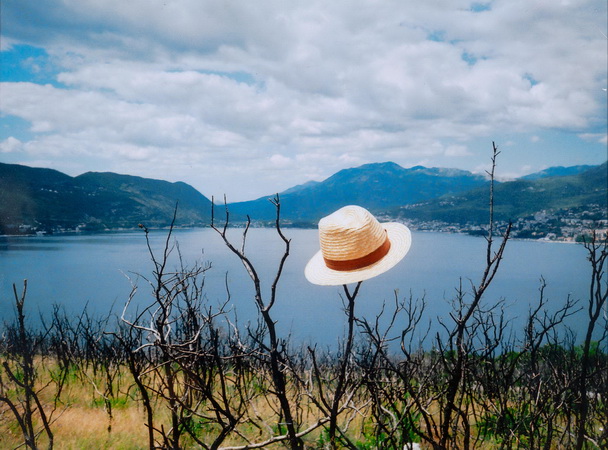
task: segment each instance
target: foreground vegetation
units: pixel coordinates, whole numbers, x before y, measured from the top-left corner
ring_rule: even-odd
[[[231,301],[228,285],[225,305],[214,306],[205,298],[204,279],[208,264],[184,265],[170,231],[160,253],[149,247],[154,269],[151,275],[142,277],[151,293],[149,304],[136,309],[128,298],[120,314],[101,318],[92,317],[85,311],[78,317],[67,316],[58,306],[39,328],[29,327],[26,315],[27,284],[14,291],[15,320],[4,324],[0,342],[0,447],[53,448],[299,448],[402,449],[418,444],[423,448],[608,448],[608,326],[605,313],[608,291],[606,276],[607,242],[594,236],[585,244],[590,262],[590,288],[588,299],[564,299],[563,306],[548,308],[542,279],[536,304],[531,305],[525,328],[517,331],[508,325],[501,302],[487,302],[484,295],[498,270],[512,227],[494,230],[492,189],[485,269],[476,282],[461,283],[454,296],[450,316],[441,333],[419,337],[427,325],[421,321],[426,299],[393,297],[377,318],[362,318],[355,313],[360,284],[344,287],[346,334],[334,350],[299,346],[277,333],[273,316],[277,288],[291,244],[280,229],[280,199],[275,198],[277,236],[284,244],[269,295],[262,293],[258,273],[245,252],[248,227],[244,229],[242,244],[236,247],[227,237],[228,213],[222,226],[211,224],[228,248],[242,263],[254,287],[258,318],[243,326],[225,306]],[[573,317],[586,324],[585,336],[575,336],[564,323]],[[132,295],[142,287],[134,285]]]
[[[533,358],[530,354],[511,353],[475,361],[480,366],[468,374],[458,408],[466,413],[467,421],[449,430],[456,435],[446,447],[464,448],[465,430],[470,433],[469,447],[477,448],[574,448],[575,444],[578,394],[576,384],[582,353],[580,347],[567,348],[544,345]],[[33,387],[47,416],[55,448],[150,448],[144,398],[126,361],[101,361],[92,354],[63,367],[53,350],[49,349],[49,356],[36,356],[34,366],[37,374]],[[338,440],[337,446],[363,449],[384,448],[401,448],[408,442],[422,442],[422,448],[433,448],[417,435],[428,431],[426,420],[438,422],[446,404],[445,391],[449,377],[442,368],[444,356],[422,352],[410,362],[398,361],[403,371],[396,374],[386,367],[371,367],[357,358],[357,367],[349,368],[351,378],[338,425],[344,436]],[[265,371],[232,367],[210,381],[216,401],[205,397],[182,370],[177,370],[175,399],[168,395],[168,388],[155,369],[148,367],[149,373],[139,377],[150,395],[155,441],[154,447],[173,448],[162,438],[163,433],[172,435],[172,398],[178,411],[179,448],[188,448],[211,447],[227,425],[218,419],[223,413],[215,410],[227,394],[230,401],[225,405],[242,416],[222,442],[223,447],[247,448],[245,444],[265,442],[285,435],[285,428],[272,387],[271,375]],[[308,385],[289,376],[290,399],[298,408],[299,431],[315,428],[301,438],[307,448],[328,448],[329,436],[323,411],[313,401],[336,388],[328,372],[324,372],[321,386],[313,386],[319,374],[312,368],[305,369],[298,375],[308,377]],[[587,448],[605,448],[606,440],[602,427],[605,422],[606,410],[601,397],[606,395],[607,354],[594,351],[591,365],[594,375],[589,385],[590,412],[587,419],[586,438]],[[15,418],[3,407],[0,422],[0,448],[15,448],[24,443],[24,436]],[[34,433],[43,432],[35,439],[37,448],[48,447],[49,439],[35,405],[32,420]],[[3,392],[12,402],[24,402],[25,390],[9,382],[4,372]],[[496,371],[505,369],[518,373],[503,377]],[[289,445],[282,442],[268,448],[282,448]],[[14,374],[19,370],[14,363],[9,366]],[[107,342],[100,345],[111,355]]]

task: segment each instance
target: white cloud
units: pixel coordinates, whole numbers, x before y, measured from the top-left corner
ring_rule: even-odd
[[[17,151],[22,147],[22,142],[19,140],[11,136],[8,137],[8,138],[1,142],[0,143],[0,153],[9,153]]]
[[[286,157],[279,154],[275,154],[270,157],[270,162],[272,166],[279,169],[288,167],[292,165],[293,161],[291,158]]]
[[[340,169],[368,162],[391,160],[406,165],[424,161],[436,166],[459,160],[474,168],[477,149],[470,144],[474,139],[521,133],[539,135],[546,129],[574,130],[585,141],[605,125],[606,45],[605,5],[592,0],[554,1],[496,0],[487,11],[473,12],[469,1],[443,2],[293,2],[266,1],[241,3],[192,0],[145,0],[121,1],[67,0],[61,3],[42,0],[29,5],[30,22],[21,20],[14,3],[3,4],[3,42],[43,45],[61,72],[56,78],[65,88],[27,83],[4,83],[1,110],[30,122],[33,138],[10,148],[27,153],[33,159],[48,155],[63,159],[73,167],[78,156],[107,170],[120,169],[138,174],[197,179],[196,187],[206,194],[212,189],[224,190],[236,198],[262,194],[305,181],[310,177],[323,178]],[[239,187],[244,175],[266,177],[254,187]]]
[[[597,142],[603,144],[608,144],[608,134],[604,133],[583,133],[578,135],[580,136],[579,137],[585,141],[590,142]]]
[[[468,150],[467,146],[461,145],[449,145],[445,150],[445,155],[448,156],[453,157],[470,156],[471,154],[472,153]]]

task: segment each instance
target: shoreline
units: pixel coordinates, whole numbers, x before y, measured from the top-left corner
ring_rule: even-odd
[[[72,230],[57,231],[52,233],[16,234],[0,234],[0,239],[23,238],[41,238],[65,236],[99,236],[123,233],[134,233],[141,230],[138,226],[133,228],[118,228],[92,231]],[[414,227],[406,224],[412,231],[420,233],[435,233],[461,235],[480,238],[485,238],[485,234],[475,233],[464,231],[435,230]],[[530,238],[522,238],[511,236],[509,240],[525,242],[550,243],[567,244],[583,244],[583,242],[578,242],[574,239],[569,240],[561,239],[546,239],[545,237],[536,239]],[[172,230],[200,230],[210,228],[210,226],[174,226]],[[316,230],[316,227],[294,227],[282,225],[282,229]],[[163,227],[150,227],[149,230],[159,231],[166,230],[170,230],[169,226]],[[271,229],[275,226],[259,226],[252,225],[251,228],[256,229]],[[243,228],[242,223],[228,228]],[[499,233],[494,236],[501,236]]]

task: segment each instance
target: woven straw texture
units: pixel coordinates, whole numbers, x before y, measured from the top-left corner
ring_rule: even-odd
[[[380,224],[374,216],[366,210],[358,206],[351,205],[342,208],[319,221],[319,236],[321,250],[310,260],[305,269],[305,276],[311,283],[321,285],[338,285],[352,283],[369,279],[385,272],[396,265],[407,253],[411,245],[411,233],[405,225],[397,223],[388,223]],[[336,261],[347,261],[364,257],[378,249],[384,243],[387,237],[390,242],[390,249],[380,260],[364,267],[353,270],[334,270],[327,267],[325,259]]]

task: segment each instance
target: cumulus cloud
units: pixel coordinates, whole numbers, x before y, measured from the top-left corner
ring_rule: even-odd
[[[427,160],[428,164],[477,167],[480,154],[473,141],[498,135],[540,134],[540,130],[567,130],[597,144],[605,127],[606,43],[605,5],[592,0],[552,1],[496,0],[486,8],[474,8],[471,1],[397,2],[281,2],[274,0],[240,3],[193,0],[165,1],[157,0],[109,1],[79,0],[23,2],[8,0],[2,4],[3,51],[18,43],[44,47],[57,71],[55,86],[26,82],[2,84],[2,112],[30,122],[31,139],[22,142],[10,136],[2,142],[2,152],[22,152],[33,160],[47,155],[68,160],[72,169],[78,156],[99,168],[191,182],[206,195],[228,193],[236,199],[267,194],[311,179],[321,179],[342,168],[368,162],[392,160],[405,166]],[[242,186],[241,180],[258,178],[255,185]]]
[[[291,158],[286,157],[280,154],[275,154],[270,157],[270,161],[273,167],[278,168],[285,168],[291,166],[293,162]]]
[[[604,144],[608,144],[608,135],[605,133],[583,133],[579,135],[580,138],[588,142],[596,142]]]
[[[449,145],[445,150],[446,157],[447,156],[467,156],[471,154],[467,147],[463,145]]]
[[[5,141],[0,142],[0,153],[7,153],[14,152],[18,150],[22,147],[22,142],[15,138],[11,136],[4,140]]]

